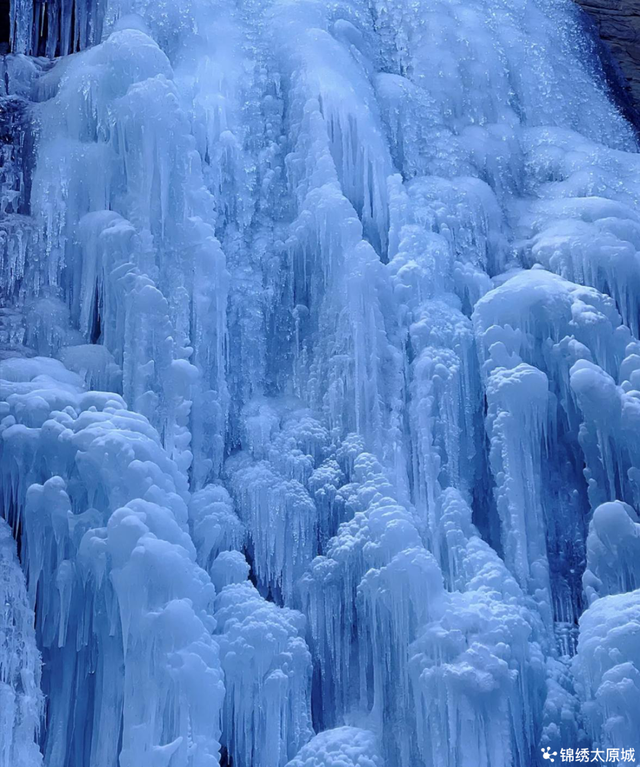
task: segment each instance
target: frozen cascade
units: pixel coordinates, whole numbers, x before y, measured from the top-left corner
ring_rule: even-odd
[[[237,573],[233,581],[221,588],[216,600],[216,618],[220,627],[220,649],[226,684],[224,711],[224,741],[232,763],[262,767],[286,763],[309,738],[312,732],[309,689],[311,677],[311,659],[304,637],[304,617],[297,611],[278,607],[262,598],[236,563],[232,569],[226,561],[224,571]]]
[[[169,764],[174,755],[185,765],[212,765],[218,760],[223,682],[217,644],[210,633],[216,624],[211,614],[215,592],[207,574],[196,565],[194,548],[187,530],[186,481],[161,445],[158,435],[143,416],[127,411],[119,394],[85,391],[81,379],[56,360],[35,357],[30,359],[13,358],[2,362],[2,478],[4,515],[21,535],[31,609],[36,605],[36,636],[47,672],[42,689],[50,701],[50,723],[44,751],[46,764],[74,767],[88,763],[134,765],[144,761],[159,765]],[[143,686],[150,695],[136,695]]]
[[[581,617],[578,652],[574,660],[574,672],[578,689],[583,702],[582,710],[589,735],[606,749],[618,747],[618,743],[625,743],[624,749],[638,749],[638,708],[631,702],[636,700],[640,687],[638,648],[638,631],[640,603],[640,591],[636,590],[628,593],[605,596],[594,603]]]
[[[28,601],[24,575],[20,568],[11,531],[6,522],[0,520],[0,636],[1,640],[0,681],[0,690],[2,741],[0,745],[0,766],[5,767],[37,767],[43,763],[37,744],[37,739],[42,713],[43,698],[40,688],[41,658],[37,648],[33,622],[33,611]]]
[[[543,749],[611,749],[619,766],[638,743],[640,679],[640,162],[636,134],[608,92],[597,45],[571,0],[17,0],[9,0],[10,53],[0,59],[0,766],[36,767],[532,767]]]

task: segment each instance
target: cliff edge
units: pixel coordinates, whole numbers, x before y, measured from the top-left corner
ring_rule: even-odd
[[[634,122],[639,126],[640,104],[640,0],[576,0],[595,22],[600,38],[608,47],[624,79],[624,86],[629,100],[635,111]]]

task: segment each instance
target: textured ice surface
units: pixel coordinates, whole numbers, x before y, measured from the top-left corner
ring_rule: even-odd
[[[2,740],[0,747],[0,766],[5,767],[37,767],[43,763],[37,744],[43,701],[40,685],[41,659],[37,648],[33,623],[33,610],[28,600],[24,579],[16,554],[14,541],[7,523],[0,520],[0,714]]]
[[[383,763],[376,746],[375,737],[371,732],[353,727],[346,726],[322,732],[313,738],[299,753],[295,759],[288,763],[287,767],[381,767]]]
[[[596,45],[571,0],[103,0],[11,0],[11,54],[0,58],[0,767],[533,767],[543,749],[615,749],[638,752],[640,529],[640,163],[636,137],[607,92]]]

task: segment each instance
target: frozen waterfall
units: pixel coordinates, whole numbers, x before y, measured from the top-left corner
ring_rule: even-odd
[[[572,0],[11,0],[3,5],[9,51],[0,62],[0,767],[531,767],[548,762],[599,761],[622,767],[640,762],[640,157],[637,137],[608,88],[598,43]]]

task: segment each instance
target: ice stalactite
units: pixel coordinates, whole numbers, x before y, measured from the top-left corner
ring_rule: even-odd
[[[638,486],[636,425],[638,410],[636,391],[633,387],[634,371],[637,357],[638,345],[636,341],[626,348],[628,355],[621,364],[619,376],[622,381],[619,387],[611,375],[587,360],[576,362],[571,370],[571,386],[584,419],[580,427],[579,439],[586,457],[585,475],[588,481],[590,501],[594,507],[609,499],[614,500],[618,498],[637,504],[640,492]]]
[[[224,707],[224,744],[232,764],[242,767],[283,767],[309,739],[312,733],[310,703],[311,657],[304,638],[304,615],[287,608],[280,608],[262,598],[253,585],[238,578],[238,582],[232,582],[222,588],[216,600],[216,619],[219,625],[221,660],[226,682],[226,693]],[[226,562],[224,570],[231,570]]]
[[[0,520],[0,660],[0,731],[2,735],[0,746],[0,766],[5,767],[40,767],[43,759],[38,747],[38,738],[44,700],[40,688],[41,658],[36,643],[33,609],[28,600],[24,576],[19,564],[11,531],[6,522]]]
[[[13,52],[33,56],[46,56],[51,58],[70,54],[100,40],[105,3],[100,0],[90,0],[86,3],[70,0],[63,2],[46,3],[41,0],[19,0],[11,4],[11,48]]]
[[[221,552],[241,550],[245,535],[245,529],[235,512],[233,502],[227,490],[221,485],[210,484],[191,495],[189,506],[189,519],[191,535],[196,549],[199,564],[208,571]]]
[[[583,366],[591,366],[603,376],[618,369],[632,335],[623,324],[612,299],[590,287],[580,287],[540,268],[520,271],[483,297],[475,307],[474,319],[480,354],[488,380],[487,393],[489,408],[487,424],[491,438],[494,429],[500,429],[500,440],[492,440],[492,462],[502,523],[505,552],[509,558],[509,531],[520,513],[520,523],[530,526],[530,534],[515,533],[512,541],[517,547],[534,545],[528,560],[545,570],[551,567],[551,583],[545,574],[537,586],[552,590],[554,617],[559,624],[573,625],[581,609],[579,583],[571,569],[583,559],[587,523],[581,461],[575,457],[584,453],[588,468],[592,463],[580,414],[580,399],[573,376]],[[515,424],[525,418],[521,407],[530,411],[524,435],[534,442],[528,450],[520,451],[520,437],[511,436],[512,458],[502,447],[510,417]],[[556,493],[560,496],[571,521],[570,534],[554,513]],[[509,469],[509,459],[535,461],[525,469]],[[512,484],[523,481],[518,502]],[[533,504],[535,511],[522,514],[528,504]],[[546,473],[551,476],[545,487],[541,482]],[[504,397],[510,390],[514,392],[510,400]],[[497,397],[502,390],[504,405]],[[560,433],[568,434],[563,440],[557,438]],[[512,509],[505,518],[505,508]]]
[[[622,764],[627,760],[622,750],[638,750],[638,710],[634,703],[640,689],[640,663],[637,638],[640,624],[640,590],[598,598],[580,618],[580,637],[577,654],[574,660],[574,673],[582,702],[582,710],[588,734],[606,755],[608,748],[617,748],[618,752],[612,761]]]
[[[78,55],[76,66],[65,69],[64,76],[55,68],[39,85],[55,95],[45,104],[41,119],[49,125],[41,141],[31,206],[48,259],[44,274],[35,263],[25,277],[37,299],[31,324],[33,343],[40,353],[56,354],[59,348],[78,341],[64,334],[70,320],[87,342],[101,341],[122,369],[122,391],[127,400],[157,426],[170,453],[184,469],[191,467],[199,483],[220,470],[225,416],[225,321],[227,276],[224,256],[216,239],[211,216],[211,201],[204,187],[200,162],[167,57],[145,32],[123,23],[105,42]],[[83,179],[79,169],[87,162],[96,167],[90,179]],[[53,191],[60,177],[65,179],[63,196]],[[64,304],[69,305],[69,321],[64,320]],[[191,415],[192,404],[200,411],[197,419]],[[198,447],[194,463],[191,441]],[[63,298],[59,311],[50,307]]]
[[[329,725],[340,720],[351,708],[360,695],[366,696],[362,702],[367,706],[369,702],[366,679],[370,669],[370,647],[360,641],[359,631],[375,630],[369,621],[360,628],[357,619],[357,588],[369,569],[386,566],[396,554],[401,555],[406,551],[423,549],[424,558],[431,557],[423,548],[412,514],[394,499],[393,489],[375,458],[370,454],[361,452],[354,461],[349,503],[354,512],[353,518],[341,525],[336,536],[330,541],[325,554],[315,559],[301,582],[303,610],[308,615],[314,653],[319,665],[319,697],[324,724]]]
[[[224,689],[217,644],[212,638],[214,589],[206,573],[195,563],[195,551],[187,530],[186,481],[161,445],[157,434],[143,416],[127,411],[119,395],[83,391],[81,379],[54,360],[35,359],[2,361],[2,392],[5,397],[2,425],[3,513],[21,533],[30,604],[37,604],[36,634],[47,672],[42,686],[48,699],[49,721],[45,760],[50,765],[116,764],[167,763],[175,753],[182,764],[205,767],[218,761],[221,707]],[[149,694],[139,696],[142,686]]]
[[[446,766],[472,764],[528,765],[540,734],[538,728],[546,691],[545,655],[549,652],[548,637],[541,616],[499,557],[478,535],[471,522],[471,509],[454,490],[444,492],[441,531],[443,548],[449,563],[449,592],[444,595],[444,606],[434,620],[423,627],[411,647],[410,673],[413,684],[416,724],[420,756],[426,765]],[[512,726],[517,734],[513,738],[504,736]]]
[[[490,463],[496,482],[496,505],[502,528],[502,542],[506,560],[522,586],[538,596],[542,605],[548,604],[549,578],[546,556],[546,537],[544,525],[540,481],[542,465],[542,447],[548,415],[548,384],[546,376],[539,370],[521,362],[512,368],[502,367],[499,361],[489,374],[487,385],[487,429],[491,445]],[[523,449],[522,442],[525,438],[528,443]]]
[[[581,617],[578,650],[573,662],[576,684],[582,703],[582,714],[590,737],[608,754],[608,748],[619,748],[612,760],[620,763],[627,760],[624,750],[638,748],[636,711],[634,705],[629,705],[640,689],[640,662],[637,651],[637,636],[640,629],[640,592],[638,584],[637,552],[640,528],[635,510],[623,502],[615,501],[601,504],[593,513],[587,541],[587,566],[583,578],[586,595],[590,605]],[[619,743],[629,744],[620,749]]]
[[[294,585],[304,572],[307,565],[314,556],[317,533],[316,508],[300,481],[284,479],[272,471],[267,463],[249,463],[243,468],[238,456],[233,462],[233,473],[232,486],[238,501],[240,516],[249,531],[255,576],[261,589],[279,602],[291,604],[294,593]],[[293,536],[297,544],[292,549],[285,534],[285,530]]]
[[[608,595],[633,591],[640,587],[640,572],[637,555],[640,547],[640,523],[633,508],[621,502],[610,502],[601,505],[594,511],[590,524],[587,542],[587,568],[583,577],[583,581],[588,601],[593,602],[596,598]]]
[[[525,263],[538,263],[574,282],[595,287],[613,297],[625,324],[637,335],[639,330],[636,282],[638,278],[638,263],[636,252],[638,217],[633,190],[636,185],[640,168],[637,155],[616,151],[570,131],[545,131],[538,129],[526,133],[526,155],[530,170],[529,183],[534,199],[515,205],[518,242]],[[540,199],[538,192],[545,188],[548,192]],[[615,177],[615,190],[610,184]]]

